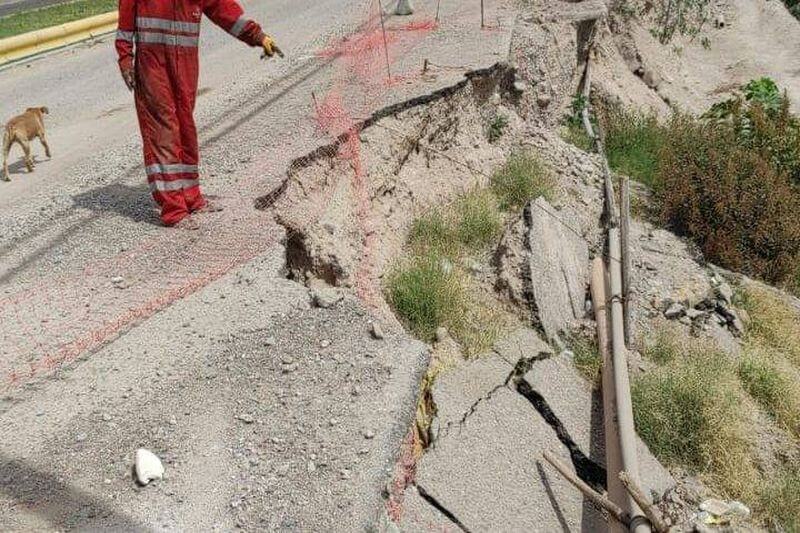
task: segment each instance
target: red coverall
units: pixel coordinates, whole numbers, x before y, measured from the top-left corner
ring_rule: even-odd
[[[207,206],[199,185],[198,172],[199,155],[196,130],[193,116],[198,78],[198,45],[201,15],[205,14],[221,28],[251,46],[260,46],[264,37],[261,27],[255,22],[244,17],[242,7],[234,0],[119,0],[119,25],[115,43],[121,70],[135,68],[135,101],[143,143],[144,161],[150,191],[161,208],[161,219],[167,225],[175,225],[190,213]]]

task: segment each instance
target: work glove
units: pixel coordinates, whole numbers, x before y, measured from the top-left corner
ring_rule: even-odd
[[[123,80],[125,84],[130,91],[133,91],[135,87],[135,71],[134,67],[130,67],[126,68],[122,68],[121,73]]]
[[[268,35],[264,35],[262,42],[262,46],[264,54],[262,55],[262,59],[269,57],[272,57],[276,54],[283,59],[284,54],[272,38]]]

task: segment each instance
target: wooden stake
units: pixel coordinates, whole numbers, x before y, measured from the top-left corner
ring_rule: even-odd
[[[481,28],[484,29],[485,27],[485,17],[484,4],[484,0],[481,0]]]
[[[599,507],[608,511],[610,516],[627,527],[630,522],[629,516],[618,506],[590,487],[549,451],[544,451],[544,459],[549,463],[568,481],[580,491],[591,501]]]
[[[438,24],[439,20],[440,10],[441,0],[437,0],[437,4],[436,11],[435,20]]]
[[[619,473],[619,478],[626,490],[641,508],[654,529],[658,533],[667,533],[669,528],[664,522],[658,509],[655,504],[649,502],[643,492],[633,481],[625,471]]]

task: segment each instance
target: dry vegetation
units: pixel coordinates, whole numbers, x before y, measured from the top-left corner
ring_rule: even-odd
[[[742,355],[736,358],[722,352],[713,345],[680,337],[673,331],[663,331],[642,351],[657,367],[636,380],[632,391],[638,432],[657,456],[668,465],[679,466],[701,477],[726,496],[741,499],[751,505],[765,524],[776,530],[797,531],[800,526],[800,463],[800,334],[800,313],[766,290],[747,288],[737,294],[738,303],[751,316]],[[757,409],[763,410],[775,424],[776,431],[784,432],[794,449],[782,450],[767,474],[762,456],[757,453],[759,434],[765,430],[755,413]]]

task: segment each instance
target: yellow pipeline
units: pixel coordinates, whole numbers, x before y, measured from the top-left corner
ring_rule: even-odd
[[[98,15],[75,21],[18,35],[0,40],[0,65],[23,58],[65,46],[115,30],[118,19],[118,12],[114,12]]]

